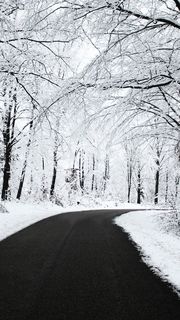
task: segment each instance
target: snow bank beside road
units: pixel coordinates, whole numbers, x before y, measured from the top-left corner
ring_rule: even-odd
[[[44,205],[24,204],[13,202],[8,202],[4,205],[8,211],[8,213],[0,213],[0,240],[1,240],[22,229],[28,226],[49,216],[54,215],[60,213],[60,208],[56,206]]]
[[[115,224],[123,228],[130,236],[132,240],[136,243],[139,250],[142,256],[143,261],[149,265],[153,270],[156,273],[164,280],[172,284],[179,296],[180,294],[180,237],[174,233],[163,228],[163,221],[159,218],[166,212],[152,211],[130,212],[115,219]]]

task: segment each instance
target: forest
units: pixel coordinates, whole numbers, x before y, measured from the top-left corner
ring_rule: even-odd
[[[0,130],[0,176],[1,200],[50,201],[62,206],[89,201],[95,203],[106,201],[161,204],[166,204],[176,208],[180,202],[180,32],[180,0],[90,0],[2,0],[0,4]]]

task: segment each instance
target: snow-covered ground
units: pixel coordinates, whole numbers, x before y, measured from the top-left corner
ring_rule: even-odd
[[[8,210],[8,213],[0,213],[0,240],[1,240],[22,229],[36,222],[48,217],[58,214],[68,212],[72,212],[93,209],[92,205],[85,203],[82,205],[71,206],[64,208],[60,206],[54,205],[52,203],[48,202],[43,203],[39,204],[33,203],[31,204],[12,201],[13,202],[7,202],[4,204],[6,209]],[[135,204],[128,204],[124,203],[120,204],[116,204],[112,202],[107,201],[100,205],[95,207],[100,209],[107,208],[113,208],[117,209],[120,208],[127,209],[140,208],[140,206]]]
[[[177,220],[173,217],[174,213],[166,211],[154,211],[148,211],[130,212],[115,219],[115,223],[119,226],[123,228],[129,235],[132,240],[136,243],[137,247],[140,252],[142,256],[143,261],[157,274],[165,281],[167,281],[172,285],[174,289],[180,297],[180,232],[179,228],[180,228],[177,224]]]
[[[1,240],[18,231],[42,219],[60,212],[60,209],[53,206],[48,205],[42,206],[44,205],[23,204],[14,202],[10,203],[11,202],[6,202],[5,206],[8,211],[8,213],[0,213],[0,240]]]

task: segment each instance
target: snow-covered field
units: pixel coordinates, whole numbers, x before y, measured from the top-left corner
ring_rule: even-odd
[[[174,223],[175,219],[171,219],[171,215],[174,214],[167,211],[154,211],[148,211],[130,212],[115,219],[115,223],[119,226],[123,228],[129,235],[132,240],[136,243],[137,247],[140,252],[142,256],[143,261],[157,274],[165,281],[167,281],[172,285],[174,289],[180,297],[180,236],[179,227]]]

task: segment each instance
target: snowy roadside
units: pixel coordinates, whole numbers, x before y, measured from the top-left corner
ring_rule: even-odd
[[[13,202],[6,202],[5,207],[8,211],[8,213],[0,213],[0,240],[1,240],[22,229],[30,225],[43,219],[54,215],[68,212],[72,212],[88,210],[97,209],[109,209],[107,208],[116,209],[131,209],[129,210],[140,208],[140,205],[128,204],[124,203],[113,206],[113,203],[109,202],[103,203],[103,205],[92,207],[92,203],[91,205],[85,203],[82,205],[71,206],[64,208],[60,206],[54,205],[52,203],[48,202],[43,203],[39,204],[31,203],[33,204],[11,201]]]
[[[126,214],[119,217],[115,218],[115,224],[123,228],[129,235],[131,239],[135,242],[144,262],[157,274],[165,281],[170,283],[180,297],[180,233],[178,236],[177,230],[172,229],[167,227],[167,219],[165,218],[168,213],[166,212],[152,210],[154,211],[142,211],[130,212]]]
[[[67,212],[77,211],[84,210],[84,208],[77,207],[73,207],[63,208],[59,206],[51,204],[50,202],[39,204],[32,203],[32,204],[16,202],[6,202],[5,207],[8,211],[8,213],[4,212],[5,213],[0,213],[0,241],[28,226],[41,220],[57,214],[61,214]]]
[[[8,213],[0,213],[0,240],[1,240],[22,229],[32,224],[49,216],[54,215],[59,213],[60,211],[59,206],[57,209],[55,206],[49,207],[51,206],[47,206],[28,204],[24,204],[13,202],[8,202],[4,205],[8,211]]]

